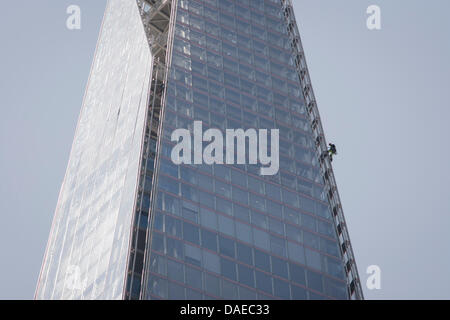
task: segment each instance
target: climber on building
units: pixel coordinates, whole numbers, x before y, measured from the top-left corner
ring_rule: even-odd
[[[336,155],[337,155],[337,150],[335,145],[331,143],[329,143],[329,147],[328,151],[330,159],[331,162],[333,160],[333,156]]]

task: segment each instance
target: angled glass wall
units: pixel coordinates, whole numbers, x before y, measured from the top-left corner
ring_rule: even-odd
[[[136,1],[109,0],[84,100],[64,181],[60,193],[50,236],[36,292],[36,299],[121,299],[123,295],[127,260],[139,167],[152,67],[152,58]]]
[[[315,150],[314,140],[307,115],[306,106],[294,60],[281,1],[277,0],[178,0],[171,69],[168,83],[161,144],[154,211],[148,224],[141,226],[143,231],[150,227],[151,249],[147,253],[147,274],[141,298],[158,299],[349,299],[348,291],[342,256]],[[261,176],[257,165],[175,165],[170,158],[172,148],[171,133],[178,128],[192,129],[194,120],[202,121],[204,128],[235,129],[239,128],[280,129],[280,170],[275,176]]]

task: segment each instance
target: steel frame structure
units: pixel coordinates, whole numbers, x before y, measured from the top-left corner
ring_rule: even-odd
[[[135,201],[135,213],[133,225],[130,253],[128,259],[128,267],[123,294],[125,299],[145,299],[147,278],[144,271],[149,263],[153,220],[154,203],[153,199],[157,191],[156,190],[159,166],[160,142],[164,112],[166,90],[171,59],[171,55],[176,15],[176,0],[136,0],[152,54],[152,74],[151,89],[149,95],[144,141],[141,153],[141,162],[137,195]],[[146,215],[144,210],[144,195],[148,190],[146,183],[148,175],[152,177],[150,181],[151,187],[149,194],[150,206]],[[144,218],[148,226],[145,236],[138,234],[138,228]],[[140,291],[138,296],[131,294],[136,291]],[[139,248],[139,243],[144,243],[144,248]],[[139,255],[137,250],[144,251]],[[138,278],[138,282],[133,281]]]

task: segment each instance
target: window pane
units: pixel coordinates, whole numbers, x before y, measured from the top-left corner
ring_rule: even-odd
[[[240,299],[243,300],[256,300],[257,298],[256,292],[248,289],[241,286],[239,286],[239,291]]]
[[[252,228],[248,225],[243,223],[237,222],[236,223],[236,234],[238,239],[244,242],[252,244]]]
[[[217,230],[217,215],[214,213],[210,211],[203,208],[202,207],[200,212],[201,218],[201,224],[205,227]]]
[[[220,285],[219,278],[216,277],[212,275],[208,274],[205,273],[204,277],[205,279],[205,291],[208,293],[217,297],[220,296]]]
[[[183,264],[174,261],[169,259],[167,262],[167,274],[170,279],[173,280],[180,282],[184,282],[184,268]]]
[[[305,263],[304,248],[304,247],[297,244],[291,243],[293,242],[288,241],[288,257],[294,261],[304,264]]]
[[[233,240],[220,236],[219,237],[219,245],[220,253],[227,256],[234,258],[235,258],[235,243]]]
[[[184,222],[183,225],[183,233],[184,239],[190,242],[192,242],[196,244],[200,244],[199,237],[199,228],[196,226],[192,224]]]
[[[284,224],[278,220],[271,218],[269,218],[269,227],[270,231],[271,231],[278,234],[283,235],[284,233]]]
[[[230,260],[223,258],[220,259],[221,263],[221,274],[225,277],[236,281],[237,279],[236,268],[236,264]]]
[[[323,276],[315,272],[311,271],[308,270],[307,273],[308,283],[308,287],[312,289],[316,290],[320,292],[323,292]]]
[[[235,204],[233,205],[234,209],[234,216],[238,219],[248,222],[250,222],[249,211],[249,209],[245,207]]]
[[[201,260],[202,262],[201,255],[201,251],[199,248],[186,244],[185,245],[185,258],[186,262],[187,262],[194,265],[201,266]]]
[[[195,269],[188,266],[186,266],[186,284],[187,284],[192,287],[201,290],[202,288],[202,274],[200,270]]]
[[[309,267],[314,268],[319,270],[323,269],[321,267],[321,260],[320,255],[319,253],[308,248],[305,248],[305,250],[306,262]]]
[[[302,267],[298,265],[291,263],[289,265],[291,280],[292,281],[299,284],[304,285],[306,284],[305,271],[306,270]]]
[[[249,247],[243,244],[239,243],[237,243],[237,259],[240,261],[249,265],[253,265],[252,249]]]
[[[265,249],[269,248],[270,244],[269,235],[268,233],[257,229],[254,229],[253,236],[254,234],[254,242],[255,246]]]
[[[238,266],[239,280],[240,283],[247,285],[251,287],[254,287],[254,273],[253,269],[247,267],[239,264]]]
[[[255,255],[255,265],[256,267],[265,271],[270,272],[270,256],[267,254],[259,250],[255,249],[254,251]]]
[[[256,287],[261,290],[267,293],[272,294],[272,279],[269,275],[262,273],[264,272],[256,271]]]
[[[273,256],[271,257],[272,263],[272,272],[277,275],[284,278],[288,279],[288,266],[286,261]]]
[[[238,298],[238,296],[237,285],[225,280],[222,280],[223,297],[226,299],[233,300],[239,299]]]
[[[185,291],[184,287],[181,286],[172,282],[168,282],[169,299],[174,300],[184,300],[185,298]]]
[[[267,217],[264,215],[260,213],[253,211],[252,210],[251,216],[252,220],[251,221],[254,225],[264,229],[267,229]]]
[[[165,219],[166,224],[165,227],[165,232],[169,235],[176,236],[174,237],[182,238],[182,224],[180,220],[172,217],[170,216],[166,216]]]
[[[183,259],[184,255],[183,254],[183,246],[181,241],[175,239],[167,238],[167,254],[177,259]]]
[[[206,269],[212,272],[219,273],[220,273],[220,260],[218,255],[205,251],[203,251],[204,267]]]
[[[291,286],[292,294],[292,299],[297,300],[306,300],[307,298],[307,293],[305,289],[294,285]]]
[[[233,219],[230,218],[222,215],[218,215],[219,221],[219,231],[230,236],[234,236],[234,223]]]
[[[290,299],[290,293],[289,284],[286,282],[275,278],[273,279],[274,283],[274,295],[281,298],[286,300],[289,299]]]
[[[214,233],[204,229],[201,230],[202,246],[213,251],[217,251],[217,235]]]

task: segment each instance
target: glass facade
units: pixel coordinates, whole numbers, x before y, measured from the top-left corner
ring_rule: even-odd
[[[179,0],[178,4],[171,66],[164,117],[156,202],[151,232],[151,251],[149,255],[148,272],[144,298],[149,299],[348,299],[346,277],[324,184],[314,150],[315,146],[306,112],[306,106],[294,62],[293,55],[280,1],[246,0]],[[192,129],[194,120],[202,120],[204,128],[220,128],[224,133],[227,128],[280,129],[280,172],[273,176],[261,176],[257,165],[174,165],[170,157],[172,148],[171,133],[178,128]]]
[[[136,3],[132,1],[111,0],[108,4],[84,100],[64,181],[60,193],[35,297],[39,299],[121,299],[124,288],[128,248],[139,168],[139,162],[152,66],[151,54]]]
[[[118,299],[352,299],[346,249],[342,245],[341,225],[336,224],[337,208],[330,200],[330,184],[324,176],[313,126],[310,117],[310,106],[298,69],[298,54],[292,44],[292,25],[287,21],[286,0],[109,0],[108,7],[65,179],[61,192],[36,294],[36,298]],[[170,154],[176,143],[170,140],[173,130],[184,128],[192,133],[194,121],[202,121],[204,129],[274,129],[279,129],[279,172],[274,175],[260,175],[260,165],[246,164],[174,164]],[[73,267],[81,283],[75,288],[67,285],[67,278],[73,278]]]

